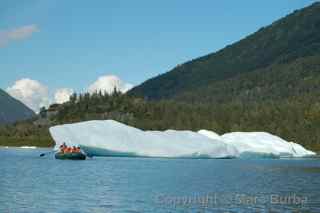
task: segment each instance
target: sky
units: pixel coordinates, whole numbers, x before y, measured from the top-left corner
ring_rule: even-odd
[[[102,90],[108,91],[115,87],[124,92],[150,78],[168,71],[177,65],[187,61],[216,51],[250,34],[295,10],[312,4],[315,0],[277,0],[259,1],[255,0],[237,1],[228,0],[224,1],[203,0],[199,1],[171,0],[152,1],[148,0],[125,1],[119,0],[100,0],[90,1],[68,0],[1,0],[0,7],[0,87],[36,111],[42,105],[46,106],[51,102],[66,102],[70,93]]]

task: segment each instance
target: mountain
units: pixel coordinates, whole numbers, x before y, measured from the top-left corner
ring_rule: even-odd
[[[208,103],[221,103],[233,101],[248,101],[281,100],[285,98],[300,96],[315,96],[320,90],[320,3],[318,2],[295,12],[273,23],[269,26],[262,28],[253,34],[219,51],[190,61],[176,67],[172,70],[166,73],[151,79],[134,88],[127,93],[130,95],[143,97],[149,100],[170,99],[193,103],[197,102]]]
[[[19,101],[15,99],[8,94],[4,91],[0,89],[0,124],[3,124],[12,123],[16,121],[28,119],[33,117],[36,114],[34,112]]]

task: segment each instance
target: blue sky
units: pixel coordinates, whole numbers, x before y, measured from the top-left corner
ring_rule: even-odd
[[[213,52],[248,35],[293,11],[311,4],[312,0],[224,1],[203,0],[199,1],[165,0],[157,1],[143,0],[139,1],[103,0],[99,1],[57,0],[1,0],[0,15],[0,31],[5,32],[25,26],[36,26],[36,31],[22,39],[13,39],[0,46],[0,68],[1,72],[0,87],[5,89],[21,78],[28,78],[36,80],[47,86],[51,91],[64,87],[72,88],[77,91],[82,91],[101,76],[109,74],[116,75],[124,81],[136,85],[151,77],[167,71],[179,64],[191,59]]]

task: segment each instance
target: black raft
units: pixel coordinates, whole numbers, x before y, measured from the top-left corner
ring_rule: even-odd
[[[57,159],[64,160],[84,160],[86,159],[86,155],[80,152],[72,153],[73,152],[69,153],[63,153],[59,152],[55,154],[55,158]]]

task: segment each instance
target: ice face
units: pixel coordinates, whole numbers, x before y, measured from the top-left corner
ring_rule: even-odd
[[[64,142],[68,145],[80,145],[83,150],[89,155],[94,156],[129,156],[152,157],[185,158],[225,158],[244,157],[242,158],[263,157],[303,157],[316,154],[293,142],[288,142],[277,136],[264,132],[238,132],[228,133],[221,136],[211,131],[201,129],[198,133],[190,131],[177,131],[173,130],[161,131],[143,131],[139,129],[128,126],[112,120],[104,121],[91,121],[57,126],[50,128],[50,132],[56,143],[56,149]]]
[[[276,157],[274,158],[283,157],[305,157],[315,155],[315,153],[311,151],[307,150],[300,145],[292,142],[288,142],[283,139],[279,137],[266,132],[236,132],[228,133],[218,137],[216,133],[207,130],[203,130],[198,133],[205,135],[210,138],[221,140],[227,144],[235,146],[240,154],[239,157],[249,157],[247,158],[256,157]]]
[[[309,150],[307,150],[302,146],[299,144],[292,142],[290,142],[291,146],[292,146],[292,150],[294,154],[295,157],[299,157],[310,156],[316,155],[317,154]]]
[[[60,146],[64,142],[68,145],[80,145],[88,155],[124,156],[158,157],[181,158],[229,158],[238,156],[238,152],[233,146],[191,131],[177,131],[173,130],[163,131],[143,131],[120,123],[112,120],[104,121],[93,121],[57,126],[50,128],[50,132],[56,143],[56,148]]]

